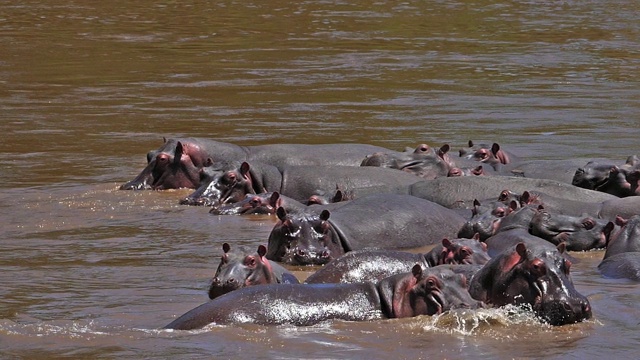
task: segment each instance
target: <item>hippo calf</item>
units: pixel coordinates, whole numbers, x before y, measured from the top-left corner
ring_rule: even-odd
[[[288,324],[299,326],[308,326],[330,320],[365,321],[388,318],[402,318],[423,315],[436,315],[451,309],[483,307],[482,303],[471,298],[466,289],[466,281],[463,276],[454,273],[447,269],[429,269],[425,271],[417,263],[410,273],[403,273],[388,277],[377,283],[333,284],[299,284],[258,285],[237,290],[203,304],[191,310],[165,326],[165,329],[188,330],[201,328],[209,324],[247,324],[273,325]]]

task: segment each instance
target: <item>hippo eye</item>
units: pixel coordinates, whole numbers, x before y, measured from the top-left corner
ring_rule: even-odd
[[[226,183],[232,183],[236,181],[237,177],[235,173],[231,172],[228,172],[224,175],[223,180]]]
[[[497,217],[503,217],[505,216],[505,212],[504,208],[497,208],[495,211],[494,215]]]
[[[543,261],[539,259],[534,259],[531,263],[530,267],[531,271],[532,274],[538,277],[544,276],[546,273],[546,268]]]
[[[466,258],[466,257],[470,257],[472,253],[473,253],[471,249],[464,247],[462,248],[461,248],[459,252],[461,257]]]
[[[590,219],[586,219],[583,221],[583,225],[585,229],[590,230],[594,228],[595,224],[595,223],[592,219],[588,218]]]
[[[247,256],[245,259],[245,265],[249,267],[255,267],[256,265],[256,261],[255,257],[251,256]]]

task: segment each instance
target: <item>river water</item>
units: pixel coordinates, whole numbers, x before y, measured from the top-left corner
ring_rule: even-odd
[[[5,0],[0,9],[0,358],[50,359],[55,358],[195,358],[353,359],[561,358],[637,358],[640,290],[636,284],[602,278],[595,269],[604,252],[581,253],[572,269],[577,288],[591,300],[595,318],[577,325],[549,327],[514,309],[458,313],[443,316],[356,323],[335,322],[309,327],[216,326],[190,333],[157,330],[178,316],[207,300],[206,290],[225,242],[252,247],[264,244],[275,221],[273,217],[213,217],[205,208],[178,206],[178,200],[190,191],[119,191],[118,186],[134,177],[146,164],[146,152],[161,145],[163,137],[200,136],[245,145],[276,143],[368,143],[398,150],[424,143],[461,148],[469,140],[499,143],[526,158],[558,159],[603,157],[619,162],[640,151],[640,3],[632,0],[594,1],[362,1],[196,1],[190,2]],[[302,278],[311,270],[296,269]]]

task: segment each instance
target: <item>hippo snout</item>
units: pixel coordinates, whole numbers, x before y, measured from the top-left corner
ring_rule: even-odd
[[[558,300],[557,301],[547,302],[539,311],[539,316],[551,325],[557,326],[575,323],[592,318],[592,313],[589,301],[585,298],[578,301],[574,301],[570,302]]]

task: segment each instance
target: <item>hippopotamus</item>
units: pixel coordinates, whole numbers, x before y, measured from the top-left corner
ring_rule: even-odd
[[[486,205],[482,205],[479,200],[474,200],[474,206],[472,210],[472,217],[467,221],[465,223],[458,233],[458,237],[465,238],[469,238],[477,234],[479,239],[483,241],[492,236],[496,233],[502,219],[510,213],[518,208],[518,203],[514,201],[510,202],[510,205],[499,201],[488,202]]]
[[[368,321],[389,318],[403,318],[416,316],[441,314],[452,309],[465,308],[472,309],[482,307],[482,303],[471,298],[466,288],[466,279],[448,269],[431,269],[423,270],[420,265],[415,265],[409,273],[402,273],[385,278],[376,283],[371,282],[346,284],[279,284],[261,285],[243,288],[212,300],[189,311],[164,327],[165,329],[186,330],[198,329],[210,324],[248,324],[273,325],[288,324],[298,326],[308,326],[331,320],[360,321]]]
[[[323,265],[349,251],[367,249],[409,249],[433,244],[444,238],[455,238],[465,219],[452,210],[447,209],[433,202],[407,195],[395,194],[376,194],[350,201],[332,211],[326,209],[307,214],[289,214],[280,207],[277,211],[278,220],[269,236],[267,258],[275,261],[301,265]]]
[[[307,207],[306,205],[298,201],[282,195],[277,192],[267,192],[258,194],[246,194],[244,199],[237,202],[227,203],[214,205],[209,212],[215,215],[237,215],[260,214],[275,214],[277,208],[282,207],[288,212],[298,212]]]
[[[536,242],[522,241],[506,249],[494,257],[472,276],[469,285],[469,293],[476,299],[497,307],[510,304],[515,305],[529,305],[537,316],[542,320],[552,325],[561,325],[579,322],[592,316],[591,307],[588,299],[576,290],[570,275],[570,261],[564,258],[558,250]]]
[[[283,283],[294,284],[298,284],[299,282],[295,275],[280,265],[270,261],[265,256],[267,248],[263,245],[259,245],[257,252],[252,254],[240,253],[235,254],[230,252],[231,248],[228,243],[223,243],[223,254],[215,274],[211,282],[208,292],[209,298],[213,299],[229,292],[246,286],[250,286],[262,284],[279,284]]]
[[[600,191],[622,197],[640,195],[638,180],[640,177],[640,159],[634,155],[628,157],[625,163],[621,165],[616,164],[609,160],[602,161],[598,160],[589,161],[585,166],[577,169],[572,180],[572,184],[584,188]]]
[[[612,222],[585,215],[578,217],[547,212],[545,208],[536,212],[530,221],[529,232],[533,235],[538,236],[557,245],[562,242],[566,244],[566,249],[570,251],[585,251],[595,249],[604,248],[614,227]]]
[[[477,146],[475,146],[471,140],[469,144],[470,149],[461,149],[459,152],[460,157],[477,161],[489,164],[496,170],[500,170],[503,165],[516,162],[518,159],[515,155],[502,149],[498,143],[494,143],[490,146],[482,144]]]
[[[430,200],[449,208],[472,208],[474,200],[492,198],[505,189],[518,193],[526,191],[537,191],[561,199],[591,203],[593,208],[597,209],[601,202],[615,198],[615,196],[600,192],[580,188],[566,183],[545,179],[537,179],[508,176],[475,176],[471,177],[447,177],[421,181],[411,185],[408,192],[411,195]],[[587,212],[593,212],[597,210],[592,210]]]
[[[364,196],[377,193],[406,193],[410,185],[422,179],[407,173],[385,168],[373,167],[330,166],[289,166],[280,171],[276,167],[264,164],[253,165],[244,161],[237,169],[230,170],[216,177],[211,177],[209,183],[204,183],[193,193],[181,201],[182,204],[195,205],[201,204],[212,205],[236,202],[241,200],[249,193],[257,194],[272,191],[276,191],[283,195],[302,202],[307,201],[315,195],[334,192],[337,187],[346,193],[350,194],[350,198]]]
[[[248,161],[268,164],[281,168],[291,165],[330,165],[359,166],[363,158],[368,154],[389,150],[382,147],[364,144],[322,144],[316,145],[294,144],[279,144],[252,146],[241,146],[209,139],[195,138],[165,139],[164,144],[156,150],[150,151],[147,155],[147,165],[135,179],[119,187],[124,190],[190,188],[195,189],[200,185],[194,175],[195,171],[218,161]],[[169,181],[166,177],[178,179]]]
[[[352,283],[357,282],[378,281],[383,278],[410,270],[413,265],[418,264],[424,269],[441,265],[484,265],[489,259],[486,246],[477,239],[448,239],[444,238],[441,243],[428,252],[424,254],[390,250],[359,250],[349,252],[331,261],[306,279],[304,283]],[[453,272],[460,272],[464,268],[453,268]]]
[[[617,217],[616,224],[620,226],[620,230],[615,233],[608,242],[606,251],[602,261],[598,266],[600,273],[604,276],[611,278],[624,278],[636,281],[640,281],[640,215],[635,215],[629,218]]]

